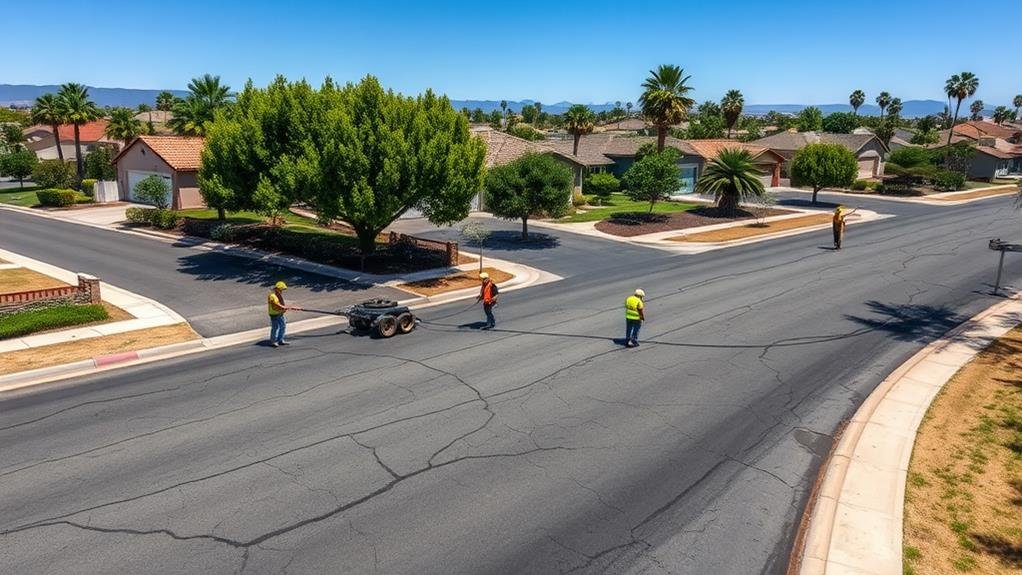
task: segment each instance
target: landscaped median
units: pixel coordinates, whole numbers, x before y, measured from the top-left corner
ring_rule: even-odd
[[[831,223],[832,218],[831,214],[823,213],[746,224],[707,231],[692,233],[668,238],[669,241],[680,242],[712,243],[733,241],[789,231],[828,225]]]
[[[479,274],[483,272],[488,273],[492,281],[498,284],[511,280],[515,275],[493,267],[485,267],[480,271],[476,269],[456,272],[443,276],[399,284],[395,287],[427,297],[459,290],[471,288],[478,288],[480,284]]]

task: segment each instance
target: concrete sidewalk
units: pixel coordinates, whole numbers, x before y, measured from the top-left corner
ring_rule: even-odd
[[[954,206],[1011,195],[1017,194],[1019,188],[1012,184],[989,186],[989,187],[938,193],[925,196],[889,196],[873,193],[853,193],[828,189],[820,190],[821,194],[840,196],[846,198],[850,202],[859,199],[865,199],[935,206]],[[957,200],[956,198],[973,193],[997,190],[1003,190],[1003,193],[987,196]],[[791,193],[813,194],[811,190],[806,189],[790,188],[774,188],[776,192]]]
[[[166,306],[150,299],[101,281],[101,294],[103,301],[121,309],[133,316],[134,319],[22,337],[0,341],[0,353],[28,349],[67,342],[81,340],[167,325],[186,323],[184,318]],[[23,267],[54,278],[71,285],[77,283],[77,273],[26,257],[0,248],[0,258],[19,267]]]
[[[862,404],[847,426],[828,463],[812,508],[799,571],[800,575],[896,575],[902,573],[904,500],[908,469],[918,428],[932,401],[944,386],[959,370],[996,339],[1022,323],[1022,299],[1016,295],[991,307],[924,348],[885,379]]]

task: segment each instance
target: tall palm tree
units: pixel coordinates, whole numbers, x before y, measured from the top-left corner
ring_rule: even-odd
[[[903,104],[901,99],[895,96],[890,102],[887,107],[888,117],[894,117],[899,116],[903,108]]]
[[[1012,104],[1015,108],[1015,117],[1018,118],[1019,116],[1019,111],[1022,106],[1022,94],[1014,96]]]
[[[861,90],[857,89],[851,93],[849,97],[849,102],[853,110],[853,115],[857,115],[858,109],[862,106],[865,101],[866,97],[865,93]]]
[[[685,76],[682,68],[674,65],[661,65],[655,70],[651,70],[649,76],[642,85],[644,91],[638,100],[643,114],[657,129],[657,151],[663,151],[669,127],[684,120],[695,101],[686,95],[693,89],[687,83],[691,76]]]
[[[876,98],[875,100],[880,109],[880,118],[883,119],[886,109],[891,102],[891,96],[887,91],[882,91]]]
[[[580,141],[582,136],[593,132],[596,117],[593,113],[586,105],[576,104],[570,107],[565,114],[564,118],[566,131],[573,136],[573,155],[577,156]]]
[[[949,98],[949,103],[952,98],[957,100],[957,102],[952,119],[947,141],[948,149],[948,153],[950,153],[950,146],[952,137],[959,113],[961,104],[963,100],[974,95],[978,88],[979,82],[978,78],[970,72],[963,72],[959,74],[952,75],[947,81],[945,85],[945,92]]]
[[[210,109],[202,100],[190,96],[186,99],[177,101],[173,109],[173,116],[167,121],[167,125],[176,135],[193,136],[205,136],[206,123],[212,121],[214,110]]]
[[[762,197],[767,194],[759,171],[753,162],[751,155],[747,150],[736,148],[725,148],[718,153],[717,157],[708,162],[696,184],[695,191],[701,194],[714,194],[718,210],[724,217],[737,217],[740,203],[751,198]]]
[[[633,107],[633,103],[629,101],[630,102],[626,102],[625,106],[626,110],[626,115],[631,116],[631,111]]]
[[[230,87],[220,82],[220,77],[207,74],[205,74],[201,77],[193,78],[188,85],[191,96],[198,99],[211,109],[215,109],[220,107],[227,103],[230,91]]]
[[[994,109],[993,115],[993,121],[999,125],[1002,124],[1006,121],[1013,118],[1014,114],[1011,109],[1005,106],[999,106]]]
[[[727,125],[727,138],[730,139],[732,130],[737,121],[741,115],[744,105],[744,98],[739,90],[729,90],[722,99],[720,106],[723,115]]]
[[[135,118],[134,111],[128,108],[120,107],[112,109],[105,132],[105,135],[109,138],[122,141],[126,147],[135,138],[143,133],[143,126],[141,121]]]
[[[41,95],[37,98],[31,112],[32,121],[38,124],[49,126],[52,130],[57,149],[58,157],[62,163],[64,158],[60,141],[59,130],[59,126],[65,122],[64,116],[60,106],[59,98],[53,93],[49,93]]]
[[[81,84],[73,83],[66,83],[61,86],[58,93],[58,97],[60,109],[66,123],[72,124],[74,128],[74,136],[76,156],[77,177],[82,180],[84,174],[84,166],[80,141],[80,126],[98,119],[100,115],[99,109],[89,96],[87,87]]]
[[[970,107],[971,116],[970,120],[977,121],[982,120],[982,113],[984,109],[985,105],[982,100],[975,100]]]
[[[173,107],[177,99],[170,91],[161,91],[156,98],[156,109],[162,111],[170,111]]]

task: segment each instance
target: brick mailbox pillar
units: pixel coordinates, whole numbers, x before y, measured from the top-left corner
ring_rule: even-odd
[[[78,273],[78,293],[79,303],[101,304],[100,280],[94,276],[82,273]]]

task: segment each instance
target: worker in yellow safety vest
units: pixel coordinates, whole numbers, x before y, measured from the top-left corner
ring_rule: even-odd
[[[636,289],[634,293],[626,298],[625,304],[626,334],[625,343],[626,347],[636,347],[639,345],[638,340],[638,336],[641,325],[645,319],[643,299],[645,295],[644,289]]]
[[[295,306],[287,306],[284,300],[283,291],[288,289],[286,284],[282,281],[277,281],[273,289],[268,295],[268,312],[271,324],[270,337],[270,345],[275,348],[284,345],[290,345],[285,339],[286,323],[284,315],[287,311],[292,310],[298,311],[302,308]]]
[[[834,249],[839,250],[842,248],[843,236],[846,225],[846,218],[854,213],[858,208],[854,209],[848,213],[844,207],[840,205],[835,208],[832,219],[832,223],[834,244]]]

